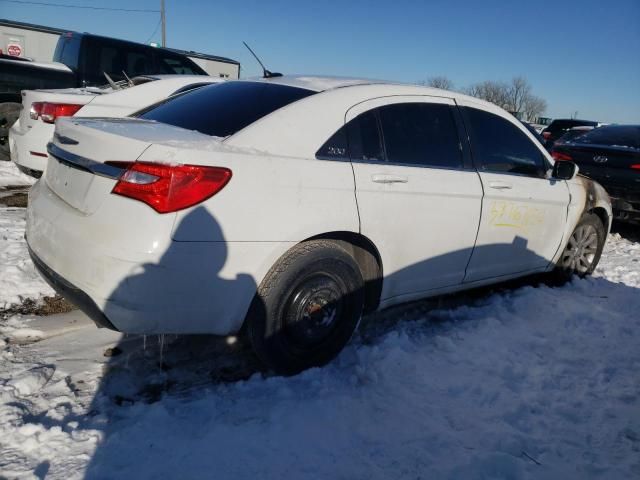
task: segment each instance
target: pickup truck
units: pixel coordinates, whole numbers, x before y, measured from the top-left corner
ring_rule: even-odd
[[[8,131],[19,115],[22,101],[20,91],[25,90],[70,88],[100,86],[107,83],[105,73],[115,82],[142,75],[172,74],[207,75],[205,71],[186,56],[170,50],[86,33],[68,32],[59,37],[52,63],[34,62],[0,54],[0,160],[9,160]]]

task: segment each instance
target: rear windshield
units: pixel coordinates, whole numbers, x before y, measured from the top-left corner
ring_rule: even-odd
[[[584,134],[576,141],[580,143],[622,147],[636,149],[640,149],[640,126],[611,126],[609,127],[601,127]]]
[[[316,93],[311,90],[263,82],[235,81],[201,88],[167,100],[140,113],[138,117],[168,124],[218,137],[226,137],[233,134],[272,112],[289,104]]]
[[[597,126],[598,123],[594,121],[576,120],[555,120],[549,125],[548,130],[562,130],[571,128],[577,126]]]

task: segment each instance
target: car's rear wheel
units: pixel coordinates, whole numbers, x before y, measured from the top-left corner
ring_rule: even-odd
[[[591,274],[595,269],[600,259],[606,238],[606,230],[599,217],[591,213],[587,213],[581,218],[571,235],[557,265],[558,272],[567,277],[575,274],[581,277]]]
[[[362,273],[353,257],[337,244],[326,240],[315,240],[302,243],[287,252],[269,272],[259,288],[246,321],[246,331],[256,354],[267,365],[279,374],[294,374],[311,367],[324,365],[336,356],[350,339],[363,312],[364,297]]]

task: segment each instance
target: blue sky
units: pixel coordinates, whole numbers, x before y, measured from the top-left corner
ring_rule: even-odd
[[[232,57],[242,62],[243,76],[259,75],[260,70],[240,42],[247,41],[262,58],[270,70],[286,73],[311,73],[369,77],[414,82],[436,75],[447,75],[459,88],[481,80],[507,80],[517,75],[524,75],[533,86],[534,93],[548,100],[548,116],[567,117],[578,111],[578,117],[608,122],[640,123],[640,0],[519,1],[495,0],[470,1],[458,0],[333,1],[279,0],[258,1],[220,0],[215,1],[167,0],[167,46]],[[146,42],[151,37],[160,16],[152,13],[111,12],[17,4],[0,1],[0,17]],[[159,9],[160,0],[123,1],[40,0],[77,5]],[[152,40],[160,41],[159,28]]]

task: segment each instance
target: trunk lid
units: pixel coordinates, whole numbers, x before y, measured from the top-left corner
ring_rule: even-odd
[[[42,119],[32,119],[30,116],[31,107],[34,102],[46,102],[85,105],[95,98],[97,94],[77,89],[69,89],[68,91],[62,90],[57,91],[39,90],[26,90],[22,91],[22,103],[23,107],[19,119],[20,132],[25,132],[32,127],[38,122],[42,122]]]
[[[116,119],[82,118],[70,117],[58,119],[52,142],[48,145],[49,157],[44,180],[52,191],[73,208],[85,214],[91,214],[95,212],[114,187],[121,169],[104,164],[109,161],[133,162],[137,160],[152,143],[173,142],[180,145],[195,141],[200,142],[207,139],[209,143],[215,142],[212,137],[160,123],[132,118]]]

